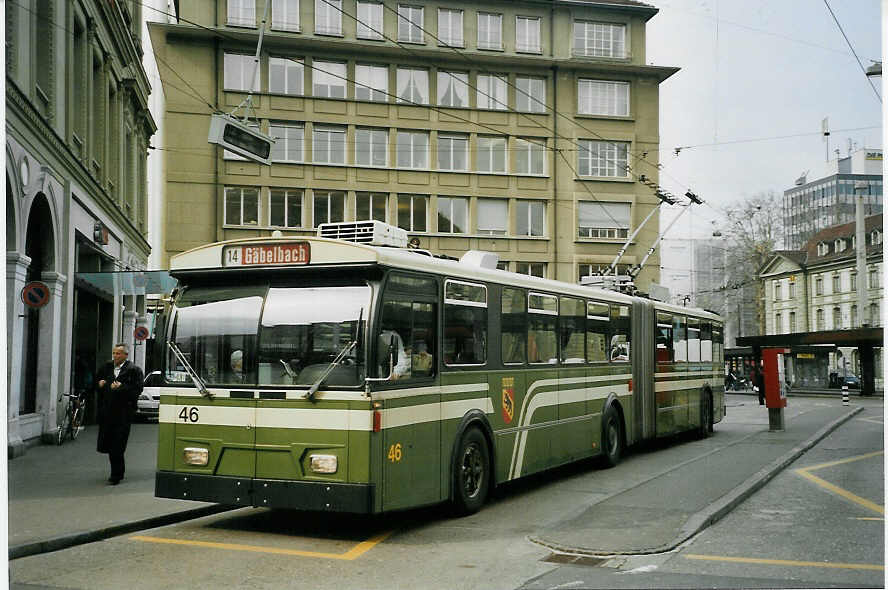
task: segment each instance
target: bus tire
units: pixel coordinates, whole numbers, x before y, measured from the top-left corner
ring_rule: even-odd
[[[621,461],[623,452],[624,441],[622,420],[620,414],[613,405],[609,405],[605,411],[602,422],[601,448],[602,452],[601,463],[606,468],[614,467]]]
[[[701,419],[698,431],[699,438],[707,438],[714,432],[713,423],[713,401],[711,393],[707,392],[703,392],[700,411]]]
[[[477,512],[485,502],[490,485],[491,471],[490,455],[487,441],[482,432],[474,425],[465,430],[460,440],[454,460],[453,473],[453,502],[456,512],[461,515],[467,515]]]

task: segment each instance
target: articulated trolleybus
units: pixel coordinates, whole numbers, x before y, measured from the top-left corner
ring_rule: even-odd
[[[238,505],[372,514],[450,500],[461,513],[477,511],[496,484],[595,455],[606,465],[615,465],[628,445],[693,429],[707,437],[724,414],[722,323],[718,315],[609,291],[496,270],[496,255],[472,250],[457,261],[406,248],[406,232],[375,221],[322,225],[317,237],[244,239],[211,244],[172,257],[171,273],[180,282],[158,339],[164,347],[160,401],[156,496]]]

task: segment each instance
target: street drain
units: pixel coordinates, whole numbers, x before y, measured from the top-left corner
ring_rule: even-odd
[[[560,553],[553,553],[543,559],[540,561],[551,563],[587,566],[593,567],[602,565],[609,560],[607,558],[603,558],[587,556],[564,554]]]

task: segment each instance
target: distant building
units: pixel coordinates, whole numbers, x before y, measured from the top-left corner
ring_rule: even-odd
[[[783,217],[786,236],[786,248],[799,249],[816,233],[825,228],[854,221],[855,211],[855,182],[861,181],[867,184],[865,196],[865,216],[879,214],[883,211],[882,149],[861,149],[844,158],[837,158],[828,162],[815,175],[805,175],[798,179],[795,187],[784,191],[783,208]],[[808,180],[809,176],[813,176],[815,180]]]
[[[458,257],[468,249],[494,250],[507,270],[573,282],[610,264],[630,233],[660,201],[638,176],[658,182],[659,85],[678,68],[651,66],[645,57],[645,27],[658,9],[639,1],[533,0],[431,1],[283,0],[272,3],[255,80],[251,79],[266,0],[214,0],[176,3],[176,19],[148,25],[166,98],[162,155],[166,172],[159,264],[165,266],[171,255],[210,242],[231,238],[314,233],[320,223],[375,219],[402,227],[426,249]],[[269,166],[253,163],[206,142],[211,112],[238,108],[250,90],[261,130],[277,138]],[[657,236],[657,215],[642,230],[621,261],[625,265],[638,263]],[[655,254],[637,278],[640,288],[659,280],[659,255]]]
[[[776,251],[762,269],[759,275],[764,284],[766,334],[781,334],[852,329],[858,326],[858,316],[862,313],[864,322],[873,327],[882,326],[882,304],[883,224],[881,214],[865,218],[866,260],[867,277],[857,278],[856,264],[855,223],[848,223],[829,227],[818,232],[810,238],[803,249]],[[848,370],[859,374],[855,349],[841,350],[829,358],[829,370],[839,370],[845,367],[841,359],[850,359]],[[867,305],[864,310],[857,309],[857,288],[859,279],[865,281]],[[881,349],[876,349],[876,376],[881,376]]]
[[[96,287],[85,279],[86,273],[146,269],[150,249],[146,232],[146,158],[150,139],[156,127],[147,106],[150,84],[141,63],[142,3],[135,0],[26,1],[5,2],[6,107],[7,415],[9,457],[21,454],[27,445],[56,435],[61,393],[87,388],[96,366],[110,359],[113,344],[121,341],[133,343],[135,326],[146,322],[144,297]],[[37,280],[48,288],[29,292],[45,294],[42,307],[25,306],[21,297],[24,286]],[[134,347],[129,358],[141,363],[141,347]]]

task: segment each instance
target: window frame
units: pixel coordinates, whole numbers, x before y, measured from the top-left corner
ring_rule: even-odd
[[[520,137],[515,137],[515,173],[530,176],[543,177],[547,175],[547,160],[546,153],[547,151],[546,140],[533,139]],[[539,155],[540,165],[539,172],[534,167],[534,157]]]
[[[484,357],[483,362],[477,363],[448,363],[442,349],[441,357],[444,366],[449,368],[470,367],[479,367],[487,365],[489,358],[489,332],[488,328],[489,316],[489,293],[488,286],[483,283],[477,283],[456,279],[447,278],[444,281],[443,299],[444,311],[442,322],[444,334],[442,336],[446,337],[447,329],[447,306],[450,305],[485,309],[483,353],[484,351]],[[482,289],[484,294],[484,302],[472,301],[468,300],[448,298],[448,286],[452,284],[457,284]]]
[[[631,116],[631,84],[625,81],[584,78],[577,78],[577,114],[587,116],[626,117]],[[625,96],[621,95],[625,91]]]
[[[476,77],[476,108],[483,110],[504,111],[509,110],[508,99],[508,74],[480,73]]]
[[[437,18],[438,16],[437,25],[438,23],[437,35],[440,46],[460,48],[465,48],[464,21],[464,10],[456,8],[448,8],[438,7]],[[458,43],[454,41],[452,33],[454,29],[452,17],[448,17],[447,31],[448,35],[443,32],[441,27],[442,21],[442,13],[458,14],[458,26],[459,36]]]
[[[476,172],[487,174],[507,174],[509,169],[508,162],[508,137],[496,135],[479,135],[476,136],[476,155],[475,164]],[[495,169],[496,155],[501,141],[502,153],[502,170]]]
[[[541,16],[532,16],[516,15],[515,19],[515,49],[517,53],[521,53],[542,54]],[[536,21],[536,45],[532,46],[528,44],[522,44],[520,41],[522,28],[521,21],[529,22]],[[524,29],[529,29],[529,26],[525,26]]]
[[[515,235],[525,237],[546,237],[546,202],[541,200],[519,199],[516,203],[516,230]],[[533,233],[533,205],[540,205],[542,216],[542,232],[538,234]],[[527,229],[528,233],[520,232],[521,227],[518,220],[522,215],[522,206],[527,206]]]
[[[382,32],[384,29],[384,6],[382,2],[378,2],[362,0],[357,0],[356,7],[357,22],[356,25],[356,38],[366,40],[384,40],[384,36]],[[367,15],[361,15],[362,8],[369,9],[372,7],[378,7],[378,20],[375,14],[371,13]]]
[[[276,31],[301,32],[300,0],[272,0],[270,29]],[[293,9],[295,4],[295,24],[292,23]],[[282,19],[281,10],[284,14]]]
[[[348,99],[348,66],[347,62],[320,60],[313,60],[311,65],[312,75],[312,82],[311,86],[313,98],[334,99]],[[342,69],[341,73],[325,69],[320,64],[335,66]],[[331,96],[331,90],[335,88],[341,88],[342,92],[342,96]],[[322,76],[321,80],[325,82],[320,84],[317,79],[319,75],[328,77],[335,83],[326,82]],[[317,89],[319,85],[327,89],[328,95],[320,94]]]
[[[240,227],[259,227],[259,221],[262,217],[261,202],[261,189],[258,187],[232,186],[225,186],[223,192],[223,213],[224,225]],[[245,201],[245,191],[255,192],[256,220],[252,223],[244,221]],[[240,191],[239,198],[239,221],[236,223],[229,223],[229,198],[229,191],[236,191]]]
[[[317,229],[321,223],[334,223],[337,221],[331,221],[331,217],[333,206],[333,201],[335,197],[341,196],[342,202],[342,220],[344,221],[346,217],[347,205],[347,191],[331,189],[312,189],[312,229]],[[322,221],[318,224],[318,210],[317,205],[318,199],[323,196],[326,201],[326,221]]]
[[[443,196],[439,195],[436,200],[436,218],[438,222],[436,230],[439,233],[453,235],[464,235],[470,233],[469,222],[469,201],[468,197],[451,196]],[[465,223],[461,231],[455,231],[454,228],[457,222],[455,211],[457,205],[462,205],[463,211],[458,212],[464,214]],[[449,224],[450,229],[442,229],[441,225],[442,211],[445,211],[444,218]]]
[[[419,6],[399,3],[397,8],[398,16],[398,28],[397,40],[401,42],[415,44],[424,44],[424,6]],[[406,24],[406,31],[407,35],[402,34],[402,22]],[[419,11],[419,21],[414,20],[415,16],[414,11]],[[409,16],[402,15],[402,9],[408,12]],[[414,33],[418,36],[418,40],[414,39]]]
[[[256,0],[227,0],[226,5],[226,26],[230,26],[248,28],[257,28],[256,15]],[[236,8],[239,14],[233,18],[232,11],[233,5],[238,5]],[[252,18],[250,18],[249,13],[252,13]]]
[[[305,202],[304,204],[305,191],[302,189],[295,189],[276,187],[269,188],[269,227],[276,227],[288,229],[300,229],[304,228]],[[280,225],[272,222],[272,216],[273,210],[272,199],[276,192],[283,192],[283,210],[284,224]],[[299,204],[299,217],[298,224],[291,224],[289,219],[290,209],[289,205],[291,196],[295,196],[298,194]]]
[[[269,124],[269,135],[276,138],[272,151],[270,161],[274,162],[291,163],[304,163],[305,157],[305,128],[304,124],[294,124],[274,122]],[[275,158],[275,153],[278,148],[279,142],[283,142],[284,146],[283,148],[285,156],[289,156],[290,148],[291,143],[295,142],[295,138],[290,138],[288,133],[285,132],[283,136],[278,136],[274,134],[276,129],[293,130],[301,130],[301,136],[298,143],[298,149],[299,155],[298,159],[280,158]]]
[[[476,234],[495,237],[504,237],[509,235],[509,203],[508,199],[489,197],[478,197],[476,204],[477,211]],[[487,223],[487,221],[482,222],[482,219],[495,219],[499,222],[500,229],[482,228],[482,223]],[[482,215],[482,203],[486,204],[490,204],[494,206],[492,210],[488,210]]]
[[[339,166],[348,165],[347,160],[347,146],[348,138],[347,127],[343,126],[314,124],[312,131],[312,164],[323,164]],[[333,134],[342,134],[342,161],[338,162],[330,160],[330,156],[333,152],[333,148],[334,142],[330,140]],[[317,134],[324,133],[328,134],[326,155],[328,159],[324,161],[318,159],[317,140]]]
[[[629,43],[630,38],[628,27],[625,23],[604,22],[580,19],[574,19],[572,32],[572,56],[577,57],[617,59],[626,59],[630,58]],[[602,33],[602,39],[596,43],[595,26],[600,27],[607,27],[609,41],[604,39]],[[582,36],[583,42],[583,48],[578,47],[577,42],[580,36],[577,31],[579,24],[584,27]],[[621,42],[614,41],[614,31],[621,31]],[[596,50],[596,44],[602,47],[601,51]],[[623,47],[620,52],[620,43]]]
[[[384,223],[388,223],[389,214],[388,205],[389,193],[385,192],[369,191],[357,191],[355,195],[355,205],[353,213],[353,217],[355,221],[360,221],[377,220],[373,215],[374,209],[374,202],[380,197],[383,202],[382,206],[383,214],[383,219],[379,220]],[[364,217],[359,214],[359,201],[363,196],[369,199],[368,208],[369,217]]]
[[[268,57],[268,90],[269,94],[276,94],[288,96],[305,96],[305,67],[304,58],[292,58],[273,55]],[[298,80],[298,89],[290,93],[289,89],[291,78]],[[273,75],[272,68],[278,67],[282,69],[283,76]],[[282,81],[283,83],[283,88],[276,88],[277,84]],[[292,70],[296,70],[299,73],[291,75]]]
[[[437,70],[437,105],[450,108],[469,108],[469,76],[468,72],[444,70]],[[442,92],[446,96],[449,90],[452,103],[454,97],[461,98],[464,104],[449,104],[443,100]]]
[[[437,166],[436,170],[444,172],[469,172],[469,144],[470,138],[468,134],[454,133],[447,133],[439,131],[437,135]],[[463,167],[459,168],[456,167],[457,160],[460,155],[460,151],[463,162]],[[462,144],[462,150],[454,149]],[[450,167],[445,167],[441,164],[446,164]],[[447,161],[442,160],[446,157]]]
[[[429,70],[425,68],[409,67],[398,66],[396,72],[396,102],[400,104],[417,105],[428,105],[430,101],[430,83]],[[420,101],[413,100],[415,94],[419,94],[421,84],[418,84],[416,78],[417,73],[424,75],[425,81],[423,91],[425,97],[419,95]],[[410,99],[403,98],[401,90],[402,83],[402,73],[409,75],[405,80],[404,91],[410,91]]]
[[[254,56],[250,55],[233,52],[223,52],[223,91],[230,92],[239,92],[250,93],[249,85],[246,79],[247,70],[252,71]],[[229,58],[237,58],[240,68],[240,76],[243,87],[232,86],[228,84],[229,80]],[[257,76],[259,68],[256,68],[256,72],[253,74],[255,79],[252,92],[260,92],[260,80],[261,76]]]
[[[588,178],[629,179],[628,160],[631,142],[626,141],[578,139],[577,172],[580,177]],[[592,147],[597,148],[593,153]]]
[[[477,16],[477,30],[476,45],[478,50],[503,51],[503,14],[483,11],[478,11]],[[497,27],[492,27],[488,26],[493,19],[497,22]],[[491,37],[496,37],[496,43],[491,41]],[[482,28],[484,29],[484,38],[482,41]],[[494,35],[494,28],[496,28],[496,35]],[[482,27],[482,18],[485,23]]]
[[[579,200],[577,203],[577,238],[582,239],[627,239],[631,226],[632,216],[631,203],[621,202],[605,202],[597,201]],[[581,209],[585,206],[598,206],[607,211],[604,205],[614,206],[627,207],[628,211],[628,221],[625,228],[616,225],[612,226],[596,226],[592,225],[585,227],[581,225]],[[616,224],[620,222],[616,219],[611,219]],[[587,230],[587,235],[583,235],[583,229]],[[595,232],[599,235],[591,235]],[[602,232],[608,232],[603,236]]]
[[[389,102],[390,95],[389,90],[389,67],[385,65],[368,64],[358,63],[355,67],[354,99],[372,102],[380,102],[384,103]],[[384,83],[381,87],[371,86],[377,82],[373,80],[380,73],[384,74],[382,78]],[[359,91],[367,91],[368,97],[358,97]],[[367,74],[366,81],[362,81],[364,74]]]
[[[355,166],[370,167],[376,168],[380,167],[387,168],[389,163],[389,128],[368,127],[361,126],[355,128],[354,137],[354,162]],[[359,157],[360,149],[359,133],[369,133],[370,141],[367,151],[369,162],[361,162]],[[384,157],[384,162],[380,164],[374,162],[376,154],[373,148],[380,148],[379,142],[375,139],[380,132],[384,137],[381,147]]]
[[[516,103],[515,110],[519,112],[541,114],[545,114],[548,109],[546,102],[546,87],[547,78],[541,77],[520,75],[516,77]],[[540,97],[534,96],[533,91],[534,83],[538,83],[542,91]],[[527,84],[527,91],[523,90],[522,85],[525,80]],[[522,104],[526,101],[526,105]]]
[[[429,233],[429,227],[430,197],[426,195],[411,193],[398,193],[396,197],[397,215],[397,224],[399,228],[403,229],[409,233]],[[401,223],[401,210],[400,205],[403,199],[409,199],[409,206],[410,228],[403,227]],[[417,224],[416,219],[417,215],[415,205],[416,200],[422,201],[424,210],[423,214],[424,218],[422,224],[425,229],[416,229]]]
[[[396,167],[400,169],[417,170],[429,170],[430,150],[430,131],[398,129],[395,139],[396,161]],[[416,137],[423,137],[425,140],[425,149],[422,155],[424,161],[422,166],[415,165],[417,157],[416,142]],[[409,144],[410,148],[409,152],[398,149],[402,146],[402,135],[409,137]],[[410,153],[410,166],[402,166],[401,154]]]
[[[342,20],[342,0],[315,0],[314,21],[314,34],[318,35],[343,37]],[[321,14],[323,14],[325,23],[321,24]],[[335,3],[338,7],[330,6]]]

